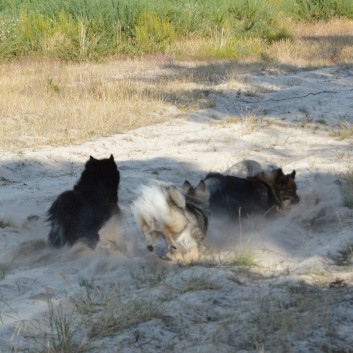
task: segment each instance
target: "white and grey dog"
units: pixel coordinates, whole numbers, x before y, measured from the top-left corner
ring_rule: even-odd
[[[139,196],[133,203],[133,212],[138,225],[143,233],[147,243],[147,247],[150,251],[154,250],[155,237],[164,237],[168,245],[168,251],[164,258],[171,259],[176,252],[180,252],[184,253],[191,249],[202,250],[208,225],[207,211],[209,195],[202,180],[195,189],[188,181],[185,181],[182,190],[172,184],[154,180],[150,184],[142,186],[139,191]]]

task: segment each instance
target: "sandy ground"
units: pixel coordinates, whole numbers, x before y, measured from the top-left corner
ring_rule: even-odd
[[[338,140],[329,133],[347,123],[353,123],[353,70],[348,68],[328,68],[300,72],[264,70],[256,74],[242,74],[237,84],[221,83],[207,90],[207,98],[213,101],[212,107],[183,117],[173,108],[179,117],[165,124],[143,128],[80,145],[55,148],[48,147],[19,154],[0,153],[0,352],[189,352],[353,352],[353,277],[352,252],[349,247],[353,242],[353,210],[344,206],[342,193],[343,175],[352,169],[353,157],[352,140]],[[208,255],[193,265],[185,266],[162,261],[148,252],[132,216],[130,206],[135,197],[138,186],[154,179],[169,181],[181,186],[186,178],[195,184],[210,171],[223,171],[243,159],[254,159],[260,162],[277,164],[288,174],[295,168],[300,203],[284,215],[268,220],[257,217],[244,219],[240,228],[210,216],[210,228],[207,235]],[[79,176],[88,157],[106,158],[113,153],[121,174],[119,204],[125,213],[123,222],[112,219],[101,232],[101,240],[94,252],[80,243],[70,249],[51,250],[46,244],[48,229],[45,219],[47,209],[59,193],[72,187]],[[239,264],[243,258],[251,258],[250,263]]]

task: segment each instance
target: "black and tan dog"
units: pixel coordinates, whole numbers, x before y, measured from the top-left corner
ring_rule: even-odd
[[[237,219],[239,215],[246,216],[253,214],[266,214],[288,208],[299,202],[299,198],[296,192],[297,188],[295,181],[296,173],[294,169],[291,174],[284,174],[281,168],[274,167],[268,170],[256,169],[256,172],[251,174],[245,178],[241,178],[233,175],[224,175],[220,173],[209,173],[204,180],[208,191],[210,195],[209,203],[211,212],[219,214],[224,214]]]

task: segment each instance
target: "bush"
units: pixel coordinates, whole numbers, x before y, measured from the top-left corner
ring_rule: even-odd
[[[157,14],[144,11],[140,15],[137,21],[135,28],[135,39],[138,46],[140,48],[146,53],[157,52],[164,52],[166,48],[173,40],[176,36],[175,29],[173,25],[166,19],[160,18]]]
[[[220,33],[227,33],[226,45],[214,48],[217,57],[232,57],[237,51],[233,44],[246,39],[260,39],[271,43],[278,40],[292,38],[285,24],[287,18],[304,21],[325,20],[342,15],[353,19],[353,1],[347,0],[216,0],[193,1],[189,0],[157,0],[151,1],[137,0],[3,0],[0,3],[0,57],[24,55],[35,55],[50,56],[68,59],[95,59],[106,55],[165,52],[178,40],[185,38],[214,39]]]

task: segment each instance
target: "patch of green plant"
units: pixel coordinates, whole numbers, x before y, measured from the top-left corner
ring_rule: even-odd
[[[149,13],[145,11],[139,15],[135,28],[135,37],[136,43],[145,53],[156,52],[164,52],[167,47],[176,37],[176,33],[174,25],[166,18],[161,18],[155,13]]]
[[[97,59],[109,55],[127,54],[132,55],[167,51],[174,41],[189,38],[209,39],[214,38],[215,34],[220,34],[220,42],[213,48],[205,48],[207,52],[217,58],[237,57],[241,56],[240,48],[233,43],[256,38],[270,43],[280,40],[287,40],[293,38],[285,24],[286,17],[299,21],[308,21],[327,20],[338,17],[353,18],[353,2],[349,0],[237,0],[209,0],[199,1],[181,0],[177,2],[173,0],[156,0],[152,1],[138,0],[121,0],[117,1],[107,0],[1,0],[0,5],[0,58],[28,55],[40,55],[70,60]],[[223,33],[227,39],[222,43]]]
[[[11,225],[8,221],[4,220],[0,220],[0,229],[8,227]]]
[[[353,127],[349,128],[348,128],[335,131],[330,134],[333,137],[335,137],[339,139],[340,140],[348,139],[353,137]]]
[[[299,21],[310,21],[312,22],[320,20],[324,20],[326,21],[330,19],[340,17],[353,18],[353,2],[349,0],[293,0],[291,1],[282,1],[281,7],[286,13],[290,14],[293,19]]]
[[[347,265],[351,263],[353,259],[353,244],[347,244],[347,245],[341,248],[338,252],[338,256],[337,261],[339,265]]]
[[[253,252],[249,250],[245,249],[241,249],[243,250],[236,250],[232,255],[228,263],[231,266],[241,266],[248,267],[256,265],[256,263]]]
[[[62,304],[55,306],[50,300],[48,304],[49,312],[48,311],[49,319],[49,327],[50,331],[47,337],[47,341],[46,346],[47,352],[54,353],[77,353],[82,352],[83,347],[76,341],[77,328],[72,315]]]
[[[327,127],[328,123],[325,119],[318,119],[317,118],[316,123],[323,125],[326,125]]]
[[[3,280],[5,278],[6,274],[6,273],[5,269],[1,268],[0,269],[0,280]]]
[[[187,0],[176,2],[171,0],[148,2],[141,0],[132,1],[124,0],[117,1],[105,0],[78,0],[74,1],[64,0],[28,0],[24,2],[20,0],[13,0],[10,7],[0,7],[0,17],[12,18],[15,25],[11,33],[6,32],[8,25],[0,21],[0,33],[5,32],[9,34],[0,41],[0,52],[2,56],[35,55],[43,55],[69,59],[87,59],[98,58],[105,55],[124,53],[131,54],[140,53],[163,52],[177,39],[184,37],[212,38],[216,32],[229,34],[231,40],[226,45],[222,44],[214,50],[215,57],[232,57],[238,49],[231,48],[235,40],[247,37],[255,37],[273,40],[282,37],[284,32],[277,19],[277,14],[273,6],[258,0],[243,0],[235,2],[230,0],[191,2]]]
[[[182,293],[192,291],[211,290],[216,290],[220,288],[220,287],[213,282],[207,275],[207,274],[203,273],[202,275],[198,276],[193,276],[185,281],[181,289]]]
[[[348,207],[353,209],[353,168],[351,167],[342,175],[343,183],[342,187],[344,198],[343,202],[345,207]]]
[[[265,37],[269,43],[271,43],[283,40],[293,40],[293,36],[288,29],[284,27],[281,27],[273,31],[270,30],[265,36]]]
[[[343,201],[344,206],[349,208],[353,209],[353,196],[347,197],[346,195],[344,198],[344,203]]]

